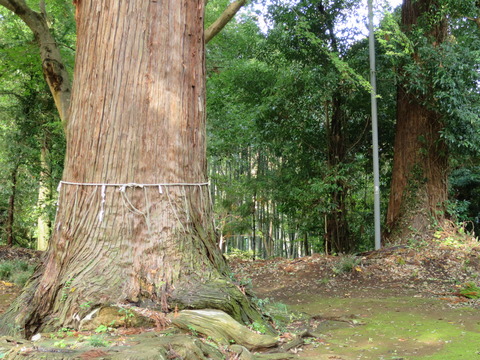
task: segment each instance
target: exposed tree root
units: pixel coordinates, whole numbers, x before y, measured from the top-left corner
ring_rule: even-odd
[[[235,320],[230,316],[222,311],[216,310],[186,310],[179,313],[171,318],[172,324],[181,329],[200,333],[205,335],[217,343],[225,345],[235,343],[244,347],[250,350],[255,350],[273,347],[278,343],[278,338],[268,335],[261,335],[252,331]]]

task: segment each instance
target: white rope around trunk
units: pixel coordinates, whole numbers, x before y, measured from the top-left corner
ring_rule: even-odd
[[[194,183],[157,183],[153,184],[129,183],[85,183],[65,181],[60,181],[57,190],[59,194],[57,205],[57,212],[60,205],[60,192],[63,185],[85,186],[89,186],[97,188],[101,187],[101,208],[98,217],[100,224],[103,220],[104,214],[105,213],[104,208],[106,200],[106,187],[116,187],[122,193],[124,200],[128,202],[132,209],[136,210],[138,214],[146,215],[134,207],[126,196],[125,192],[127,188],[136,188],[157,187],[160,194],[164,194],[164,188],[175,186],[187,187],[191,186],[196,187],[208,186],[210,182]],[[178,217],[169,196],[168,192],[165,192],[176,216]]]
[[[62,184],[70,185],[91,186],[95,186],[108,187],[112,186],[115,187],[119,187],[119,190],[123,191],[128,187],[137,187],[141,188],[146,187],[158,187],[161,194],[162,192],[162,186],[168,187],[169,186],[202,186],[209,185],[209,182],[197,183],[158,183],[152,184],[130,183],[84,183],[64,181],[60,181],[57,190],[60,191]]]

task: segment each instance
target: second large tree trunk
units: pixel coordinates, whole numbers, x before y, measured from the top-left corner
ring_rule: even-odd
[[[115,303],[129,302],[166,311],[173,308],[215,308],[223,310],[244,321],[258,317],[243,293],[226,279],[227,266],[216,244],[206,178],[205,125],[205,89],[203,27],[203,0],[130,1],[102,0],[77,0],[77,53],[70,121],[67,130],[67,151],[65,169],[59,196],[59,207],[50,247],[43,267],[37,270],[30,284],[0,322],[0,331],[9,332],[18,327],[27,336],[46,326],[78,328],[85,317],[94,308]]]
[[[447,147],[441,137],[441,132],[444,127],[441,115],[427,106],[419,95],[408,91],[406,84],[400,84],[398,88],[397,103],[397,118],[394,149],[394,159],[392,179],[386,225],[392,240],[408,239],[417,234],[422,235],[437,221],[441,221],[445,215],[445,202],[448,198],[447,186],[448,174],[448,160]],[[420,18],[435,11],[434,0],[404,0],[402,11],[402,24],[406,33],[418,26]],[[437,46],[444,41],[447,33],[447,27],[444,19],[424,28],[425,36],[432,42],[432,46]],[[422,62],[415,53],[413,59],[420,68]]]
[[[395,152],[389,205],[387,215],[387,227],[393,237],[404,239],[412,235],[425,233],[435,221],[441,221],[445,213],[444,204],[448,197],[447,186],[447,178],[448,160],[446,147],[440,136],[440,131],[444,128],[439,115],[426,109],[423,105],[419,104],[413,95],[407,93],[400,87],[398,91],[396,136],[394,146]]]

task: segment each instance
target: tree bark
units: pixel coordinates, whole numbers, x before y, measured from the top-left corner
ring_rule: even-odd
[[[386,225],[391,239],[396,241],[407,238],[418,233],[423,234],[432,226],[432,220],[441,221],[445,215],[444,203],[448,198],[447,184],[448,180],[448,154],[446,145],[440,135],[443,128],[442,116],[424,104],[421,97],[408,91],[405,84],[400,84],[398,88],[397,101],[397,118],[394,149],[394,159],[390,197],[387,214]],[[434,10],[432,0],[424,0],[418,1],[404,0],[402,11],[402,25],[407,34],[418,22],[420,17]],[[426,30],[425,35],[438,45],[445,40],[447,33],[447,27],[445,21],[441,20]],[[418,55],[414,54],[413,59],[420,63]]]
[[[10,333],[20,329],[26,337],[43,328],[66,327],[78,328],[83,318],[95,308],[110,304],[128,302],[168,311],[173,308],[215,308],[225,311],[240,321],[260,320],[260,316],[242,292],[226,278],[228,267],[217,245],[206,178],[205,123],[205,84],[203,18],[203,0],[179,1],[175,0],[151,1],[77,0],[77,53],[70,119],[67,129],[67,148],[65,169],[59,195],[59,206],[50,247],[42,267],[37,270],[29,284],[0,322],[0,332]]]

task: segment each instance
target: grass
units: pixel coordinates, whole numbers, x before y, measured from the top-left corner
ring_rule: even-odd
[[[333,272],[338,275],[351,272],[361,263],[361,259],[353,255],[347,255],[340,257],[337,263],[333,268]]]
[[[8,260],[0,263],[0,280],[14,283],[19,286],[23,287],[31,276],[34,270],[35,265],[29,264],[28,262],[21,260]]]
[[[473,299],[480,299],[480,287],[479,287],[473,282],[468,282],[464,284],[462,289],[460,290],[460,294],[468,298]]]
[[[109,342],[102,338],[98,336],[94,336],[90,338],[88,342],[90,346],[95,347],[107,347],[109,346]]]

